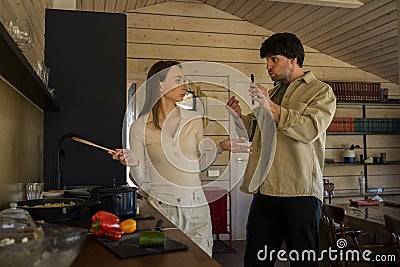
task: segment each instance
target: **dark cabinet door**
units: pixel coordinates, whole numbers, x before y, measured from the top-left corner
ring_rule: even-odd
[[[78,135],[83,138],[106,147],[113,148],[122,147],[122,130],[126,101],[126,15],[120,14],[57,10],[47,9],[46,14],[45,45],[45,63],[50,69],[49,87],[55,88],[55,95],[60,111],[45,111],[44,156],[44,177],[47,188],[58,188],[57,173],[57,159],[60,151],[59,164],[61,175],[61,185],[110,185],[115,178],[118,184],[124,184],[126,175],[125,168],[115,161],[104,151],[75,142],[68,138],[62,141],[64,137],[71,135]]]

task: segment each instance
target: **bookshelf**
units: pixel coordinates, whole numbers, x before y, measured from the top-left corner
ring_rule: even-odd
[[[338,100],[335,118],[327,132],[326,158],[335,159],[325,163],[324,178],[335,184],[335,200],[341,199],[347,202],[349,197],[356,197],[363,198],[373,196],[378,193],[369,193],[359,194],[358,189],[358,178],[362,170],[366,179],[366,188],[383,188],[384,192],[378,194],[382,196],[393,195],[400,195],[400,101],[387,99],[387,91],[374,83],[352,83],[330,82]],[[356,163],[343,163],[343,144],[348,143],[359,144],[361,148],[356,150]],[[364,158],[377,157],[386,152],[387,158],[385,162],[365,163],[360,161],[360,154]],[[350,89],[344,89],[346,84]],[[340,87],[339,91],[334,86]]]

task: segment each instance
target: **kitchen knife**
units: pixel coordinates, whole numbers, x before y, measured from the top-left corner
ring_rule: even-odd
[[[160,231],[162,231],[164,222],[162,219],[159,219],[156,223],[155,230]]]
[[[178,229],[177,227],[165,228],[163,227],[164,221],[161,219],[159,219],[156,223],[155,230],[157,231],[161,231],[159,232],[166,230],[173,230]]]

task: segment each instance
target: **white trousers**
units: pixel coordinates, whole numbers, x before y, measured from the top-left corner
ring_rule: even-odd
[[[148,198],[148,202],[159,211],[166,217],[182,231],[194,242],[201,248],[211,257],[212,255],[213,240],[212,233],[212,228],[210,210],[208,204],[200,206],[192,207],[181,207],[167,204],[163,202],[157,200],[150,196]]]

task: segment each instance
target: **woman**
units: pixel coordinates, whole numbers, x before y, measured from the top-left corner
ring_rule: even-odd
[[[180,63],[175,61],[159,61],[150,68],[146,83],[146,96],[144,106],[138,118],[132,125],[130,129],[130,150],[116,149],[113,158],[131,167],[131,172],[136,184],[149,194],[148,202],[156,208],[211,256],[213,241],[212,236],[210,210],[202,188],[199,173],[213,162],[217,156],[225,150],[231,150],[235,146],[237,152],[249,152],[249,147],[242,145],[240,151],[239,144],[244,141],[236,140],[227,140],[220,143],[217,149],[212,152],[206,151],[204,147],[202,118],[195,112],[178,107],[176,103],[182,101],[189,87],[184,82],[184,75]]]

